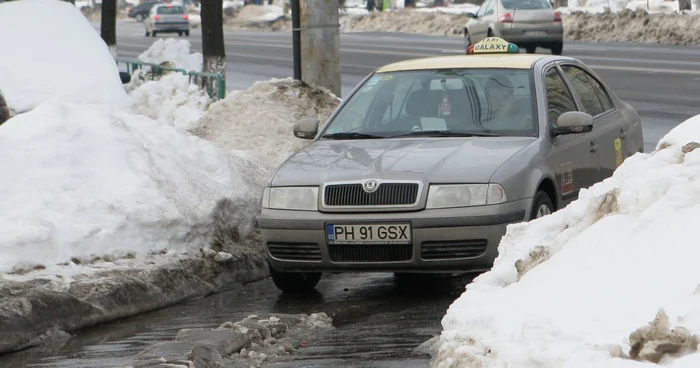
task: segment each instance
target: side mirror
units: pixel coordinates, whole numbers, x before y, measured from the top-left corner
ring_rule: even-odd
[[[566,112],[559,116],[555,124],[553,135],[557,136],[560,135],[586,133],[592,131],[593,127],[593,117],[587,113],[576,111],[569,111],[571,112]]]
[[[466,15],[468,18],[476,19],[477,17],[477,15],[475,13],[467,12]]]
[[[121,72],[119,73],[122,84],[128,84],[131,80],[131,75],[127,72]]]
[[[317,133],[320,122],[317,118],[305,118],[296,123],[293,128],[294,136],[301,139],[314,139]]]

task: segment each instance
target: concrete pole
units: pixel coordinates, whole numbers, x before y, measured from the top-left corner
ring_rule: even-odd
[[[301,77],[302,81],[324,87],[340,97],[342,92],[340,57],[339,51],[340,41],[338,0],[300,0],[300,21]]]

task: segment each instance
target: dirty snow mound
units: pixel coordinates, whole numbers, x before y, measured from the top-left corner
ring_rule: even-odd
[[[440,12],[420,12],[407,9],[387,12],[374,12],[364,16],[344,17],[341,20],[341,31],[379,31],[448,36],[463,34],[463,30],[465,22],[465,16],[461,14],[452,14]]]
[[[661,140],[657,150],[650,154],[638,154],[626,160],[609,179],[581,192],[579,199],[560,211],[535,221],[510,226],[498,249],[499,253],[492,270],[478,277],[450,307],[442,321],[444,330],[440,339],[440,348],[433,361],[433,367],[488,367],[549,368],[572,367],[582,368],[645,367],[651,362],[662,362],[666,368],[700,367],[700,353],[696,352],[700,330],[700,267],[700,249],[696,244],[700,234],[696,221],[700,214],[700,114],[681,124]]]
[[[563,16],[566,40],[574,40],[604,42],[619,42],[656,43],[682,45],[693,45],[700,44],[700,16],[690,14],[668,13],[650,14],[643,10],[634,11],[626,9],[616,13],[606,12],[608,13],[593,14],[582,12],[575,12]]]
[[[10,107],[17,112],[27,111],[54,97],[60,97],[66,100],[75,102],[120,105],[125,101],[126,96],[119,77],[119,71],[115,62],[103,40],[77,8],[68,2],[49,0],[26,0],[0,3],[0,43],[3,51],[0,60],[0,86]]]
[[[143,62],[158,64],[165,62],[169,62],[169,66],[182,69],[189,71],[201,71],[203,66],[203,57],[201,53],[190,53],[191,45],[189,41],[180,39],[169,38],[167,39],[160,39],[152,44],[149,49],[139,55],[138,59]]]
[[[247,90],[231,92],[226,98],[211,105],[206,114],[200,121],[198,127],[192,130],[193,134],[233,150],[245,151],[263,161],[271,170],[291,155],[307,145],[309,141],[295,138],[292,133],[293,125],[304,117],[316,117],[323,123],[336,108],[341,100],[327,90],[309,86],[293,79],[288,78],[280,80],[276,79],[263,82],[257,82]]]
[[[74,104],[66,101],[52,100],[25,114],[19,115],[5,123],[0,130],[0,162],[4,177],[13,179],[0,181],[0,234],[0,273],[30,269],[37,266],[49,267],[68,262],[73,258],[89,258],[106,255],[120,257],[164,250],[178,251],[207,245],[211,231],[211,213],[218,201],[223,198],[241,199],[258,197],[264,184],[262,168],[240,156],[142,116],[137,116],[107,106]]]
[[[171,74],[154,81],[148,81],[130,93],[131,101],[130,107],[132,112],[145,115],[163,124],[171,125],[182,131],[193,128],[197,125],[197,121],[203,117],[210,104],[210,98],[200,87],[194,84],[190,84],[189,77],[179,74]]]

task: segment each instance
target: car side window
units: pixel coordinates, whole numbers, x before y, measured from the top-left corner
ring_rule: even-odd
[[[567,87],[564,80],[556,68],[552,67],[545,73],[545,85],[547,93],[548,117],[548,122],[551,124],[555,124],[559,116],[566,112],[578,110],[574,101],[573,97]]]
[[[562,65],[561,68],[564,72],[571,83],[572,87],[576,92],[583,106],[583,110],[592,116],[596,116],[601,114],[610,109],[610,106],[605,106],[601,100],[595,87],[594,83],[598,83],[590,75],[580,68],[569,65]]]
[[[590,80],[597,95],[605,112],[613,109],[616,107],[615,106],[611,99],[609,94],[603,85],[597,80],[591,76],[589,79]]]
[[[477,12],[476,16],[480,17],[484,16],[486,12],[494,0],[486,0],[482,5]]]

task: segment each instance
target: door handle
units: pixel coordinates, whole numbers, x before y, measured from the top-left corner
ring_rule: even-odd
[[[593,153],[597,151],[597,146],[594,142],[590,142],[590,147],[589,151]]]

